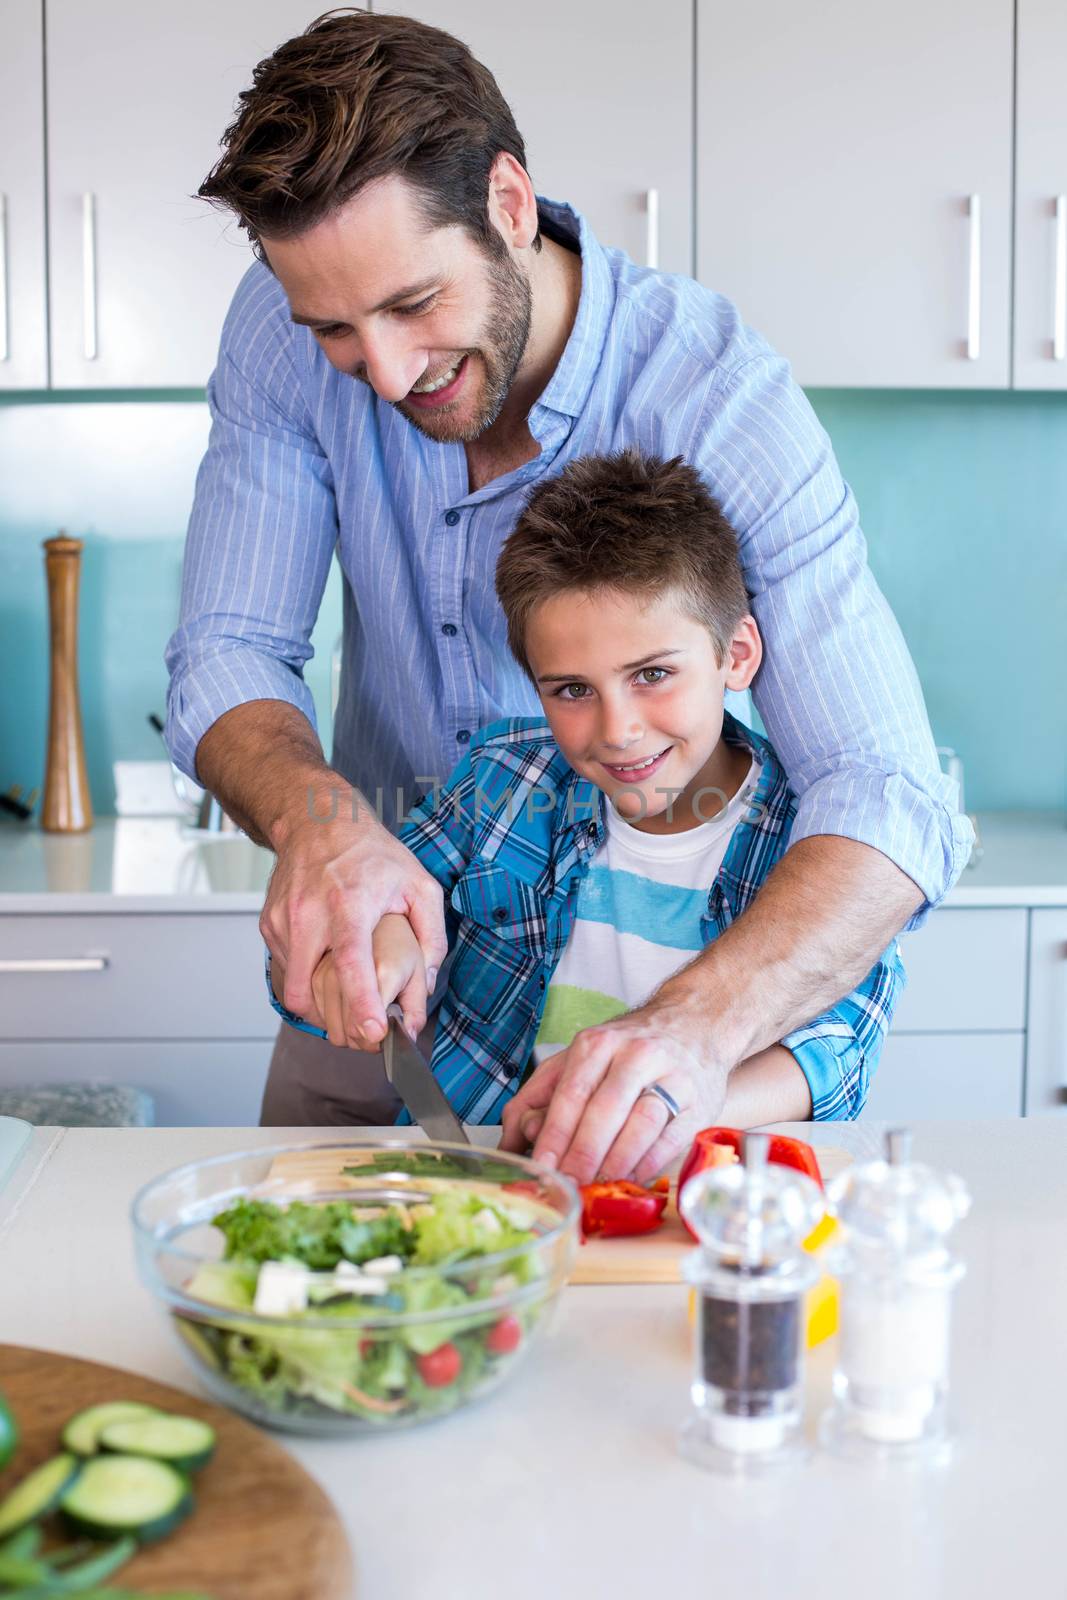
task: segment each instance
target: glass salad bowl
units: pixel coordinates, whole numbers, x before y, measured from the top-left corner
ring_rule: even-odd
[[[388,1430],[447,1414],[502,1384],[540,1336],[571,1267],[578,1236],[579,1197],[571,1181],[524,1158],[474,1146],[352,1138],[276,1145],[207,1159],[173,1170],[145,1186],[133,1200],[132,1219],[140,1276],[166,1312],[188,1360],[211,1395],[257,1422],[291,1432],[342,1436]]]

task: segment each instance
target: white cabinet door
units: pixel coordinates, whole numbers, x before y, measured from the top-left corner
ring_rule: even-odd
[[[1019,1031],[1025,1027],[1027,962],[1028,912],[1022,908],[938,909],[919,931],[901,938],[900,949],[908,980],[894,1016],[892,1032],[945,1033],[987,1030]]]
[[[889,1035],[862,1117],[869,1119],[903,1123],[930,1118],[971,1119],[1021,1115],[1023,1107],[1023,1071],[1024,1037],[1023,1033],[979,1034]]]
[[[537,5],[492,4],[485,0],[384,0],[378,9],[414,15],[459,37],[495,76],[525,140],[530,173],[540,195],[569,202],[586,215],[601,243],[622,247],[636,262],[688,274],[693,270],[692,227],[692,0],[660,0],[653,14],[633,0],[543,0]],[[655,194],[653,214],[648,211],[649,191]]]
[[[253,66],[286,38],[302,30],[315,13],[304,0],[185,0],[182,5],[146,5],[143,0],[47,0],[48,162],[52,380],[56,388],[202,387],[214,366],[221,326],[232,292],[252,257],[237,223],[192,197],[214,162],[238,92],[249,83]]]
[[[882,6],[838,0],[800,6],[793,0],[697,0],[697,256],[700,281],[736,300],[742,316],[791,359],[798,381],[808,386],[1005,387],[1009,382],[1013,0],[902,0]]]
[[[43,31],[42,0],[5,0],[0,28],[0,389],[44,388],[48,384],[46,303]]]
[[[1031,389],[1067,388],[1067,7],[1062,0],[1018,0],[1015,243],[1014,383],[1017,387]]]
[[[1042,909],[1031,912],[1030,971],[1027,1046],[1026,1115],[1067,1112],[1067,909]]]

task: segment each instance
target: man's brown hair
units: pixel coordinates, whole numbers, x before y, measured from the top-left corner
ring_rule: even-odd
[[[203,198],[234,211],[262,260],[261,237],[288,238],[312,228],[369,184],[391,175],[403,176],[416,190],[430,226],[459,224],[496,255],[504,246],[488,219],[489,174],[499,153],[506,152],[526,167],[524,141],[491,73],[455,37],[413,19],[346,8],[326,13],[256,66],[251,87],[239,94],[237,115],[222,137],[223,154],[197,193]]]
[[[680,457],[666,461],[631,450],[612,455],[580,457],[533,491],[501,552],[496,569],[496,588],[507,621],[509,649],[530,678],[534,679],[524,642],[530,615],[537,605],[559,593],[610,590],[656,598],[669,593],[676,596],[681,609],[710,630],[720,666],[739,622],[750,611],[734,532],[697,472]]]

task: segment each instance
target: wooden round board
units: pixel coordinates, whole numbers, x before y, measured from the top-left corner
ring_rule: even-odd
[[[282,1447],[262,1431],[219,1406],[128,1371],[48,1352],[0,1343],[0,1387],[19,1424],[22,1440],[13,1462],[0,1475],[0,1498],[33,1467],[60,1450],[60,1430],[73,1414],[93,1404],[125,1398],[205,1420],[218,1432],[215,1457],[196,1477],[196,1506],[191,1516],[170,1536],[144,1549],[110,1581],[150,1593],[193,1588],[219,1600],[351,1600],[354,1593],[351,1557],[345,1533],[329,1498]]]

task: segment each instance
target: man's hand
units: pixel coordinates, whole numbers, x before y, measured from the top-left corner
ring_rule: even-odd
[[[414,1041],[425,1024],[427,1009],[426,975],[420,947],[406,917],[392,914],[384,917],[372,935],[374,968],[381,1004],[386,1007],[395,1000],[402,1006],[405,1027]],[[343,1046],[348,1044],[343,1022],[344,1008],[343,992],[332,951],[327,951],[318,964],[311,978],[312,1003],[300,1016],[313,1026],[323,1028],[332,1044]],[[276,997],[284,1001],[287,973],[284,958],[272,958],[271,969],[272,984]],[[372,1042],[365,1047],[373,1052],[379,1050],[378,1042]]]
[[[361,821],[306,822],[291,831],[280,848],[259,925],[273,957],[285,963],[284,1005],[302,1017],[313,998],[313,976],[325,952],[329,949],[337,990],[329,1021],[330,1041],[363,1050],[374,1050],[386,1032],[385,1004],[376,963],[375,933],[383,919],[395,914],[409,924],[408,968],[404,982],[414,981],[413,951],[418,954],[420,997],[404,1004],[425,1022],[426,996],[446,951],[441,888],[409,851],[372,817]]]
[[[374,966],[372,937],[383,917],[392,912],[407,918],[419,946],[430,991],[447,950],[440,885],[377,819],[368,801],[326,765],[317,736],[305,717],[289,704],[270,700],[249,702],[224,713],[207,731],[197,748],[197,776],[246,832],[275,851],[277,858],[259,925],[274,961],[284,970],[283,1003],[297,1015],[308,1018],[313,1001],[312,977],[325,953],[330,950],[340,989],[340,1017],[336,1021],[337,1042],[372,1050],[386,1033],[386,1018]]]
[[[654,1000],[644,1007],[606,1024],[582,1030],[568,1046],[541,1065],[504,1109],[501,1149],[523,1151],[533,1142],[533,1159],[561,1169],[581,1185],[602,1174],[607,1178],[634,1177],[639,1183],[655,1176],[691,1143],[696,1131],[717,1121],[726,1095],[727,1071],[700,1059],[700,1042],[686,1032],[683,1020],[658,1007]],[[641,1092],[653,1083],[660,1083],[681,1109],[673,1119],[659,1097]]]
[[[544,1063],[505,1107],[503,1148],[520,1151],[533,1141],[533,1154],[585,1183],[601,1169],[608,1176],[654,1177],[700,1129],[721,1117],[730,1073],[843,997],[865,974],[924,898],[916,885],[878,850],[836,835],[799,840],[773,869],[746,911],[688,966],[665,982],[641,1010],[579,1034],[568,1048]],[[790,1071],[778,1086],[797,1116],[810,1101]],[[672,1121],[656,1096],[641,1096],[642,1088],[660,1081],[682,1109]],[[762,1085],[758,1100],[735,1094],[733,1102],[763,1116],[769,1100]]]

